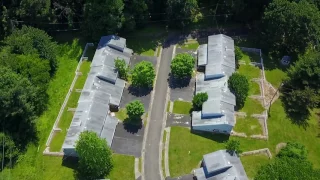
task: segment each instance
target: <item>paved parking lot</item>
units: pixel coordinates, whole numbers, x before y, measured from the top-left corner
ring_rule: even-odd
[[[173,101],[177,100],[192,101],[194,93],[195,87],[195,78],[191,78],[188,84],[184,85],[181,86],[183,87],[175,86],[171,86],[170,93],[170,100]]]
[[[191,116],[189,115],[185,115],[170,113],[168,113],[167,116],[167,120],[166,125],[167,127],[176,126],[187,127],[191,127]]]
[[[137,157],[141,157],[142,141],[143,143],[144,128],[143,126],[139,128],[137,127],[128,127],[124,125],[126,124],[120,123],[117,126],[114,136],[111,149],[116,153],[130,155]]]

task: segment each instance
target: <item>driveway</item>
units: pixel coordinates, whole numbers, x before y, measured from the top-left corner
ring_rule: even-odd
[[[117,126],[114,136],[111,148],[115,153],[122,154],[131,155],[136,157],[140,157],[141,156],[141,152],[143,139],[144,131],[144,127],[138,128],[125,126],[123,123],[119,123]]]

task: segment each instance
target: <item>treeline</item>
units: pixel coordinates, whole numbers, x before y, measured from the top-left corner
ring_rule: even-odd
[[[57,56],[58,46],[47,33],[39,29],[31,27],[23,26],[20,30],[16,30],[2,41],[2,45],[0,51],[0,134],[0,149],[6,152],[0,154],[0,159],[6,163],[15,161],[21,151],[23,151],[30,142],[37,142],[37,130],[35,124],[36,118],[46,109],[48,101],[47,89],[50,81],[54,75],[57,68]]]

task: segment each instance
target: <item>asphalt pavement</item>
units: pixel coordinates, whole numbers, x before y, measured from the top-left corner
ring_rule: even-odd
[[[163,47],[159,68],[156,81],[153,104],[152,103],[149,125],[145,147],[144,164],[144,180],[161,180],[160,170],[159,155],[159,147],[161,139],[161,135],[163,120],[165,120],[164,116],[166,101],[167,92],[168,88],[168,83],[167,81],[170,70],[170,65],[172,57],[173,49],[174,45],[168,45]]]

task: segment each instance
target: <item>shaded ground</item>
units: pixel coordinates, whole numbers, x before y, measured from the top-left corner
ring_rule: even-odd
[[[136,157],[140,157],[141,155],[142,144],[144,132],[144,127],[136,127],[132,126],[130,130],[123,123],[119,123],[117,126],[114,136],[112,144],[112,150],[117,153],[122,154],[131,155]]]
[[[167,119],[166,126],[168,127],[175,126],[188,127],[188,129],[191,125],[191,119],[190,115],[185,115],[169,113],[167,115]]]
[[[191,78],[188,82],[187,80],[187,84],[181,84],[184,86],[180,87],[178,86],[182,83],[174,82],[173,82],[171,78],[169,85],[171,89],[170,92],[170,100],[173,101],[177,100],[192,101],[194,93],[195,83],[195,78]]]

